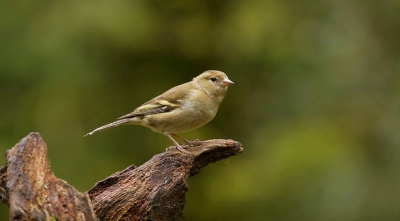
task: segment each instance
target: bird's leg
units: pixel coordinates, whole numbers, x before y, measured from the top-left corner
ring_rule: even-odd
[[[192,142],[188,140],[183,138],[180,136],[176,134],[171,134],[172,136],[181,140],[185,142],[184,143],[187,145],[190,145],[191,143]]]
[[[193,140],[195,141],[190,141],[181,137],[182,136],[178,136],[177,134],[170,134],[176,138],[178,138],[182,140],[183,142],[184,140],[185,145],[192,146],[198,146],[199,144],[199,140],[197,139]]]
[[[178,150],[179,150],[184,153],[189,154],[191,153],[189,152],[180,146],[180,144],[172,138],[172,136],[166,133],[163,134],[166,135],[169,139],[170,137],[170,140],[174,143]]]

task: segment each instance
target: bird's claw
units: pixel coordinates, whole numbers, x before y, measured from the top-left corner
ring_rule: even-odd
[[[184,140],[185,145],[187,145],[191,147],[200,145],[200,142],[202,142],[198,139],[196,139],[192,141],[186,140]]]
[[[181,152],[182,153],[187,154],[191,154],[190,152],[186,150],[187,146],[186,148],[180,145],[176,146],[171,146],[166,149],[168,151],[174,149],[175,149]]]
[[[180,145],[178,145],[177,148],[178,150],[182,152],[182,153],[191,154],[190,152],[185,149]]]

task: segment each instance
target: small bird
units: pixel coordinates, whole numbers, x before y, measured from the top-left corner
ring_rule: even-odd
[[[196,129],[211,121],[215,116],[220,105],[226,94],[228,86],[234,84],[223,72],[215,70],[208,70],[196,77],[191,81],[172,88],[160,95],[143,104],[130,113],[121,117],[116,121],[98,128],[84,136],[90,135],[111,128],[121,125],[141,125],[149,128],[156,132],[163,134],[169,138],[181,152],[188,153],[173,137],[181,139],[186,144],[191,144],[189,141],[177,135],[177,134]]]

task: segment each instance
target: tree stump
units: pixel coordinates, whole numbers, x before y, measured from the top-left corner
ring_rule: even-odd
[[[154,221],[171,220],[185,220],[183,210],[185,203],[185,194],[188,190],[187,179],[199,173],[204,166],[225,158],[239,154],[243,149],[241,143],[231,140],[193,141],[188,149],[191,154],[184,154],[174,148],[170,148],[165,152],[153,156],[150,160],[139,167],[133,165],[98,182],[86,193],[81,193],[64,181],[58,178],[52,173],[47,156],[47,147],[39,133],[31,133],[11,149],[6,152],[7,165],[0,168],[0,199],[10,207],[10,220],[100,220],[104,221],[129,220],[150,220]]]

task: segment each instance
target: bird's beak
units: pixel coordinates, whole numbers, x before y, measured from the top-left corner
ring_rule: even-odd
[[[235,83],[233,82],[226,77],[227,78],[225,78],[221,81],[221,85],[224,86],[229,86]]]

